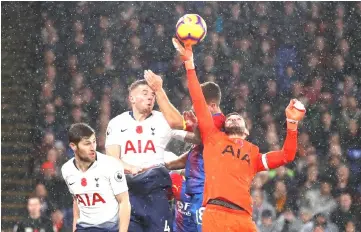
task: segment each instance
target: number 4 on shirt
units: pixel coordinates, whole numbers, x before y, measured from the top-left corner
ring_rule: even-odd
[[[170,228],[168,224],[168,220],[165,220],[165,224],[164,229],[165,232],[170,232]]]

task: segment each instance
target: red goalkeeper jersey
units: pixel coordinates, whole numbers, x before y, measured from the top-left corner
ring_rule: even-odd
[[[252,202],[250,192],[250,187],[254,176],[257,172],[266,170],[270,168],[275,168],[285,164],[293,160],[296,152],[297,138],[297,131],[288,131],[283,149],[280,151],[275,151],[260,155],[258,146],[241,139],[230,139],[224,132],[220,132],[214,125],[211,115],[207,107],[195,70],[187,70],[188,86],[197,118],[202,140],[204,146],[203,159],[204,157],[205,179],[203,206],[211,199],[221,199],[230,202],[239,206],[246,210],[252,216]]]

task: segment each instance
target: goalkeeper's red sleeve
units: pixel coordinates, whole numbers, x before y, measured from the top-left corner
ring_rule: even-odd
[[[217,130],[213,122],[213,119],[211,114],[209,110],[204,96],[202,91],[201,86],[196,75],[196,71],[194,69],[188,70],[187,69],[187,74],[188,86],[193,105],[196,116],[198,120],[198,125],[203,143],[207,137],[208,136],[213,132],[211,131]]]
[[[279,151],[273,151],[263,154],[259,154],[257,161],[256,169],[257,172],[276,168],[286,164],[293,161],[294,160],[297,148],[297,131],[287,130],[287,133],[283,148]]]

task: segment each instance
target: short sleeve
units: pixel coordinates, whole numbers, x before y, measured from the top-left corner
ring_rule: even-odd
[[[105,146],[114,145],[121,145],[121,136],[120,132],[121,130],[117,124],[115,122],[113,118],[108,124],[107,130],[106,133],[106,137]]]
[[[69,181],[73,181],[71,180],[69,180],[69,176],[67,175],[65,169],[64,171],[65,167],[64,165],[61,169],[61,171],[63,179],[65,182],[68,188],[70,193],[73,195],[74,195],[74,194],[69,185]]]
[[[114,159],[114,160],[109,166],[109,177],[112,190],[114,195],[118,195],[119,194],[128,191],[128,187],[125,176],[123,167],[119,161]]]

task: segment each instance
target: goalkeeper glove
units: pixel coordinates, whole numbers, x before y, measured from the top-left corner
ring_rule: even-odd
[[[296,99],[292,99],[287,107],[285,111],[287,120],[287,129],[293,130],[297,130],[298,126],[298,122],[304,118],[306,111],[305,107],[304,106],[301,102]]]
[[[179,41],[175,38],[174,39],[173,37],[172,42],[177,51],[180,53],[181,57],[181,58],[184,62],[186,70],[190,70],[195,69],[193,58],[192,46],[190,45],[185,45],[185,47],[183,47]]]

